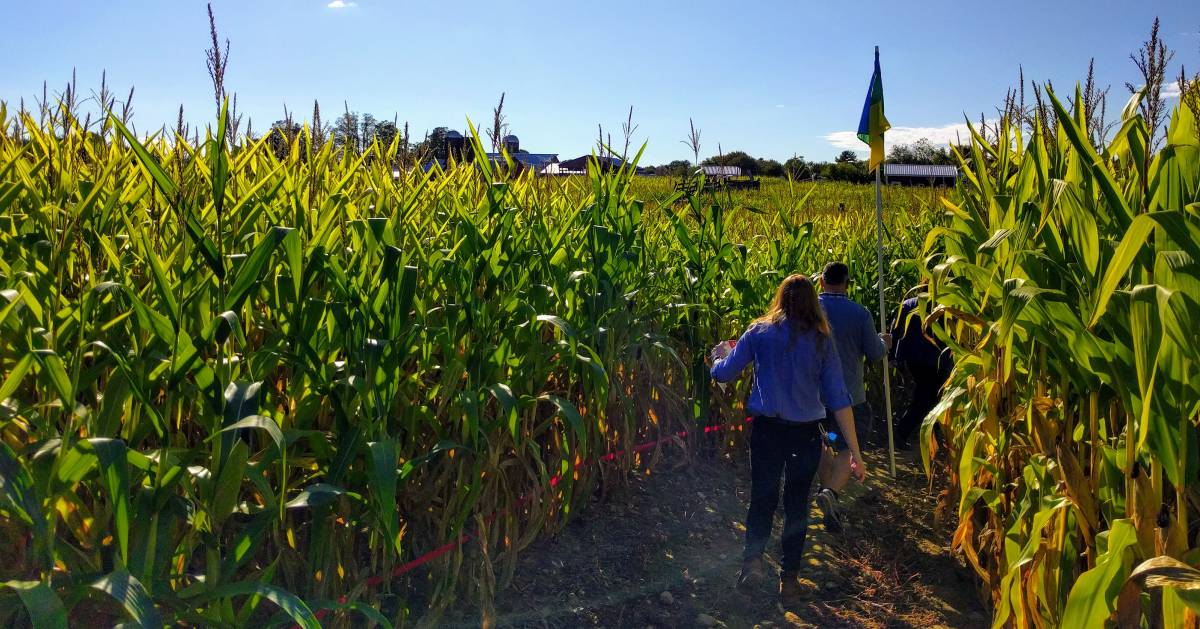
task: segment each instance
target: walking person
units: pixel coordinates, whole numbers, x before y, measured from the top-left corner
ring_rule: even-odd
[[[850,299],[847,293],[850,279],[848,265],[839,261],[832,261],[825,266],[820,278],[821,291],[819,301],[829,322],[838,353],[847,391],[850,397],[857,437],[868,448],[873,438],[874,415],[866,398],[864,380],[864,362],[875,363],[883,358],[891,342],[890,334],[876,332],[872,314],[866,308]],[[851,475],[851,452],[840,444],[841,439],[833,439],[825,443],[818,472],[821,488],[816,495],[816,500],[822,511],[826,530],[835,533],[840,532],[842,527],[839,515],[839,492],[845,487]],[[843,432],[837,427],[831,408],[823,425],[827,434],[840,436]]]
[[[897,423],[895,437],[898,449],[911,449],[913,444],[910,439],[939,400],[942,388],[949,376],[950,362],[945,356],[944,345],[932,337],[930,331],[925,328],[917,311],[918,299],[914,296],[902,302],[900,312],[893,328],[893,334],[897,340],[893,357],[897,365],[908,373],[912,384],[912,393],[905,411]]]
[[[743,564],[738,583],[741,588],[764,577],[763,555],[779,498],[780,478],[784,477],[784,522],[779,593],[784,607],[798,606],[804,596],[799,574],[807,531],[810,490],[821,457],[821,436],[818,424],[826,415],[826,407],[832,408],[850,451],[858,463],[855,474],[860,482],[867,475],[858,445],[850,401],[829,326],[812,282],[804,275],[791,275],[782,282],[767,313],[752,323],[736,344],[722,343],[713,349],[711,375],[718,382],[734,381],[747,365],[754,363],[754,379],[746,407],[754,419],[750,439],[751,493],[747,516]]]

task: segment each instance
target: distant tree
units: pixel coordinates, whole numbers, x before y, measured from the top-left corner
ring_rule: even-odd
[[[933,145],[927,138],[922,138],[911,144],[901,144],[895,145],[889,150],[888,161],[896,163],[928,165],[947,165],[955,163],[954,158],[946,147]]]
[[[921,138],[912,145],[914,153],[914,157],[921,161],[918,163],[935,164],[939,164],[946,163],[949,159],[949,155],[945,148],[939,146],[935,146],[926,138]]]
[[[792,178],[797,180],[806,179],[811,179],[819,172],[813,169],[813,165],[808,162],[801,156],[794,156],[786,161],[783,165],[784,173]]]
[[[446,136],[450,129],[446,127],[436,127],[428,132],[425,139],[420,145],[418,151],[431,156],[436,159],[443,160],[447,159],[448,153],[446,140]]]
[[[785,173],[783,165],[776,160],[760,158],[756,160],[756,165],[754,171],[756,175],[767,177],[783,177]]]
[[[268,138],[267,143],[276,158],[283,159],[288,156],[292,143],[298,135],[302,144],[304,140],[301,134],[302,128],[300,124],[290,120],[279,120],[272,124],[267,134]],[[300,152],[304,152],[303,147]]]
[[[702,162],[703,165],[722,166],[733,166],[740,167],[745,174],[758,171],[758,160],[743,151],[732,151],[717,156],[713,156],[706,159]]]
[[[887,161],[895,163],[910,164],[917,164],[915,155],[912,146],[908,144],[898,144],[893,146],[888,150],[887,157]]]
[[[824,165],[822,175],[827,179],[835,181],[845,181],[857,183],[865,183],[871,180],[871,178],[867,171],[867,163],[859,161],[845,161],[839,159],[833,163]]]
[[[358,135],[359,141],[359,150],[364,151],[369,147],[375,138],[378,124],[377,120],[371,113],[365,113],[360,116],[359,123],[359,131]]]
[[[395,123],[391,121],[382,121],[375,124],[372,134],[370,139],[378,141],[384,150],[389,148],[399,133]]]
[[[835,159],[835,163],[855,163],[859,161],[857,153],[852,150],[843,150]]]
[[[654,174],[662,176],[683,177],[688,174],[692,167],[691,161],[686,160],[673,160],[667,164],[661,165],[653,168]]]
[[[361,144],[360,137],[359,116],[356,112],[352,112],[347,109],[344,114],[338,117],[333,126],[333,141],[335,146],[357,151]]]

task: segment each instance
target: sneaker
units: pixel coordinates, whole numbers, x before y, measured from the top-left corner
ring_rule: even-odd
[[[831,489],[825,488],[816,493],[816,501],[824,516],[824,526],[827,531],[831,533],[840,533],[843,527],[837,512],[837,507],[838,497]]]
[[[783,572],[780,577],[779,596],[780,596],[779,603],[786,610],[793,610],[799,608],[809,597],[811,591],[799,577],[798,572]]]
[[[763,580],[765,573],[764,562],[761,557],[755,557],[753,558],[744,560],[741,571],[739,573],[736,586],[740,589],[745,590],[752,588]]]

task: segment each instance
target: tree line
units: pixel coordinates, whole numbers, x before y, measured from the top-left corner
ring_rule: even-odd
[[[847,150],[841,152],[832,162],[810,161],[801,156],[794,156],[783,162],[772,159],[757,158],[739,150],[708,157],[700,162],[700,166],[737,166],[744,173],[762,177],[790,177],[797,180],[822,179],[865,183],[873,180],[867,168],[867,161],[860,159],[855,151]],[[900,144],[892,146],[888,153],[887,160],[896,163],[927,165],[952,165],[956,163],[951,151],[946,147],[932,144],[928,139],[923,138],[910,144]],[[663,165],[647,167],[646,171],[654,175],[682,177],[695,168],[690,160],[675,160]]]
[[[397,166],[414,165],[432,159],[446,160],[448,153],[446,137],[451,128],[440,126],[428,131],[418,141],[412,138],[408,124],[379,118],[369,113],[354,112],[347,108],[330,123],[323,122],[319,105],[315,103],[307,135],[302,133],[302,125],[285,110],[285,118],[272,124],[267,132],[269,145],[277,157],[284,158],[295,143],[302,152],[307,150],[306,142],[311,141],[318,148],[331,141],[336,148],[364,152],[377,142],[385,148],[398,143],[395,158]],[[702,166],[737,166],[745,173],[760,177],[789,177],[796,180],[821,179],[865,183],[873,180],[866,163],[854,150],[844,150],[830,162],[810,160],[798,155],[781,162],[774,159],[755,157],[740,149],[705,158],[698,163]],[[948,147],[935,145],[925,138],[909,144],[896,144],[889,149],[887,160],[896,163],[934,165],[955,165],[955,160]],[[675,160],[665,164],[640,168],[643,173],[681,178],[696,168],[691,160]]]
[[[397,142],[397,148],[394,158],[397,166],[418,164],[431,158],[446,159],[446,127],[438,127],[426,133],[422,139],[414,140],[407,122],[401,123],[396,120],[379,119],[372,114],[352,111],[347,108],[330,123],[322,121],[319,104],[315,103],[311,119],[307,122],[309,129],[307,134],[303,133],[302,123],[296,120],[285,109],[285,118],[274,122],[267,132],[267,142],[277,157],[282,158],[288,155],[294,143],[302,153],[307,150],[307,142],[311,141],[317,149],[331,141],[336,148],[363,153],[376,143],[387,149]],[[251,129],[250,138],[254,137]]]

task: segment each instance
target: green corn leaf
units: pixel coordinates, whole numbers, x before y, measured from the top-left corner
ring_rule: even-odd
[[[412,307],[417,285],[418,271],[417,267],[409,265],[404,267],[401,272],[401,276],[397,293],[395,310],[393,314],[394,319],[398,321],[409,321],[409,313]]]
[[[153,249],[147,234],[143,232],[139,238],[142,249],[142,254],[149,263],[156,293],[166,307],[167,316],[176,327],[178,326],[177,315],[179,307],[174,295],[173,289],[161,261]]]
[[[1087,327],[1093,328],[1104,313],[1113,294],[1121,284],[1134,261],[1145,245],[1148,238],[1156,225],[1170,233],[1181,234],[1180,241],[1186,248],[1187,253],[1195,259],[1200,260],[1200,228],[1178,211],[1166,211],[1143,214],[1135,218],[1125,232],[1106,270],[1096,297],[1096,305]]]
[[[488,387],[488,390],[500,405],[501,411],[509,430],[511,436],[515,441],[518,436],[518,419],[516,406],[517,406],[516,400],[509,385],[498,383]]]
[[[0,497],[26,525],[30,525],[39,539],[44,539],[47,532],[47,524],[33,479],[29,471],[15,453],[4,441],[0,440]]]
[[[387,619],[384,615],[374,608],[362,602],[356,601],[341,603],[336,601],[320,600],[312,603],[311,608],[315,611],[321,611],[325,610],[336,611],[347,611],[356,613],[361,615],[367,620],[385,629],[392,629],[393,625]]]
[[[176,343],[177,337],[171,319],[163,315],[142,301],[132,289],[123,286],[127,296],[135,312],[140,328],[151,331],[169,347],[173,347]]]
[[[206,328],[204,335],[205,340],[214,342],[218,345],[224,344],[230,335],[234,333],[244,341],[244,337],[241,330],[239,318],[235,312],[231,311],[226,311],[221,313],[212,320]]]
[[[315,483],[307,487],[286,504],[286,508],[291,509],[317,507],[325,506],[332,503],[341,495],[348,495],[346,491],[340,487],[325,483]]]
[[[266,509],[254,516],[238,533],[227,547],[228,551],[225,555],[225,560],[222,564],[222,574],[234,574],[251,559],[267,540],[268,527],[278,515],[269,505]],[[267,495],[272,495],[268,490]]]
[[[173,199],[178,195],[178,187],[158,162],[146,149],[127,128],[116,115],[110,112],[108,117],[110,122],[129,144],[141,165],[157,184],[165,197]]]
[[[240,491],[249,454],[249,449],[244,442],[239,441],[234,443],[228,454],[222,463],[222,467],[216,481],[210,508],[210,514],[214,524],[214,528],[218,528],[235,508]]]
[[[149,595],[141,583],[127,571],[123,567],[91,583],[91,587],[107,594],[119,603],[136,623],[142,627],[149,628],[158,628],[164,626],[162,618]]]
[[[71,408],[74,404],[74,398],[73,385],[61,358],[53,350],[45,349],[34,350],[33,353],[43,373],[62,400],[64,406]]]
[[[259,396],[262,386],[262,382],[252,382],[236,381],[228,384],[223,392],[224,402],[224,425],[228,426],[243,418],[254,414],[259,409]]]
[[[56,467],[54,479],[60,489],[70,489],[87,477],[98,464],[98,457],[93,449],[85,445],[78,445],[64,451],[61,450],[61,441],[55,441],[54,452],[61,454],[55,463]],[[43,451],[47,450],[44,446]]]
[[[259,415],[249,415],[221,429],[221,432],[230,432],[248,428],[261,429],[267,433],[280,451],[282,451],[284,443],[284,436],[278,425],[273,419]]]
[[[255,248],[239,270],[236,278],[229,289],[226,305],[230,310],[237,312],[252,290],[256,289],[260,283],[264,272],[276,248],[293,230],[289,228],[275,227],[267,235]]]
[[[94,341],[92,345],[105,351],[115,361],[122,376],[126,379],[131,391],[141,404],[143,409],[150,417],[158,435],[164,436],[166,428],[165,423],[156,405],[152,404],[150,399],[142,387],[141,379],[134,374],[123,356],[113,350],[106,344],[100,341]]]
[[[33,629],[66,629],[68,625],[67,612],[57,594],[45,582],[35,581],[8,581],[0,582],[0,586],[11,588],[16,591],[28,613]]]
[[[105,488],[113,505],[113,516],[116,527],[118,547],[123,565],[128,563],[130,520],[131,516],[130,501],[130,481],[127,463],[128,459],[126,443],[122,440],[103,438],[91,438],[84,442],[96,455]]]
[[[1095,567],[1079,576],[1070,591],[1062,617],[1062,626],[1085,627],[1102,627],[1115,610],[1116,598],[1130,571],[1130,562],[1126,550],[1137,544],[1137,532],[1131,520],[1120,519],[1113,522],[1110,528],[1105,534],[1107,538],[1107,550],[1097,559]]]
[[[1155,386],[1162,349],[1163,332],[1162,315],[1171,292],[1156,285],[1139,285],[1133,289],[1130,310],[1130,323],[1132,334],[1132,346],[1137,376],[1137,382],[1140,393],[1142,410],[1139,422],[1138,441],[1139,448],[1143,445],[1149,433],[1149,417],[1153,406]],[[1163,462],[1165,466],[1174,466],[1174,460]]]
[[[575,434],[582,449],[586,450],[587,446],[587,431],[585,427],[583,419],[575,405],[560,396],[554,395],[543,395],[538,399],[551,402],[556,408],[559,415],[565,419],[572,432]]]
[[[1078,156],[1091,171],[1107,202],[1110,210],[1120,219],[1122,225],[1129,225],[1134,218],[1134,213],[1126,201],[1107,166],[1089,142],[1086,131],[1080,128],[1054,94],[1052,90],[1047,89],[1047,93],[1057,114],[1058,120],[1065,135],[1078,152]]]
[[[430,462],[437,454],[457,449],[465,449],[464,447],[454,442],[447,440],[442,440],[437,443],[433,449],[419,456],[407,461],[401,466],[400,473],[400,479],[402,480],[406,478],[420,465]]]
[[[215,276],[220,279],[224,278],[226,274],[224,263],[216,246],[211,239],[206,236],[204,229],[193,212],[188,212],[184,218],[184,230],[199,249],[200,254]]]
[[[306,629],[320,629],[320,624],[310,608],[299,598],[283,589],[263,582],[244,581],[220,585],[204,593],[188,599],[189,604],[198,606],[209,602],[243,596],[257,596],[270,601],[276,605],[300,626]]]
[[[388,542],[398,555],[401,551],[399,528],[399,514],[396,502],[397,483],[399,478],[398,459],[398,448],[395,441],[388,440],[368,443],[371,460],[368,470],[368,485],[375,507],[377,516],[386,534]]]
[[[0,385],[0,401],[9,399],[17,390],[21,386],[22,381],[34,364],[35,358],[33,352],[28,352],[23,355],[13,366]]]
[[[298,230],[291,230],[283,239],[281,243],[284,248],[287,264],[293,287],[293,299],[299,304],[303,282],[304,271],[303,245]]]
[[[577,334],[573,327],[567,322],[558,316],[545,314],[541,314],[536,317],[536,321],[549,323],[562,332],[564,338],[571,340],[577,339]]]

